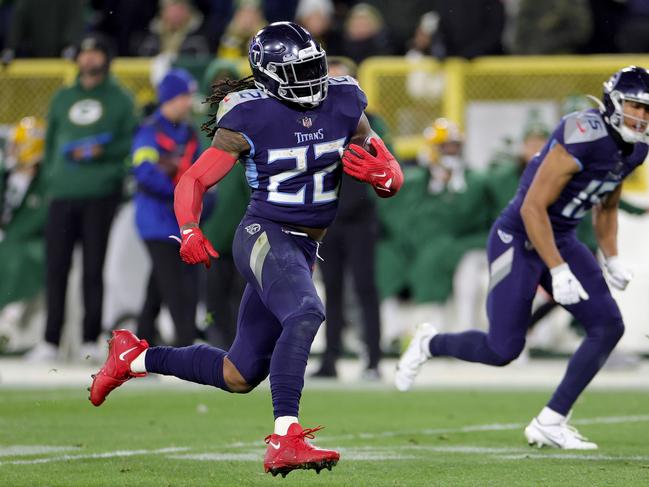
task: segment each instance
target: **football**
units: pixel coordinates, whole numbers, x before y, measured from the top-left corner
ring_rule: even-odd
[[[376,150],[369,144],[370,137],[355,136],[350,139],[349,144],[344,148],[346,149],[350,144],[354,144],[358,145],[362,147],[369,153],[373,156],[376,156],[377,154]]]

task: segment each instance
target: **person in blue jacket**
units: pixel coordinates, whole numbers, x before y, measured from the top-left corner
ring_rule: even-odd
[[[137,182],[137,191],[135,195],[136,223],[139,234],[145,244],[151,259],[152,267],[145,299],[139,320],[137,334],[157,344],[155,322],[162,304],[168,308],[174,322],[176,346],[184,346],[193,344],[196,332],[197,276],[192,266],[185,264],[178,257],[178,244],[168,237],[180,234],[173,208],[174,189],[179,179],[202,152],[197,132],[190,122],[192,95],[196,90],[197,83],[185,69],[174,69],[168,72],[158,86],[158,109],[142,123],[134,139],[132,151],[133,173]]]

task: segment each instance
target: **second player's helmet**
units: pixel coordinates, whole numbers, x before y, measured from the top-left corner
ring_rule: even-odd
[[[629,143],[635,143],[640,142],[649,143],[649,127],[646,121],[629,115],[624,115],[623,108],[624,102],[635,102],[645,104],[649,109],[649,73],[646,69],[635,66],[629,66],[615,73],[609,80],[604,83],[603,100],[603,116],[613,129],[617,131],[623,140]],[[642,131],[633,130],[624,124],[624,117],[633,120]]]
[[[289,22],[277,22],[269,25],[259,31],[252,40],[249,49],[249,60],[256,87],[278,99],[308,107],[318,106],[326,97],[328,79],[326,53],[313,38],[310,33],[299,25]]]

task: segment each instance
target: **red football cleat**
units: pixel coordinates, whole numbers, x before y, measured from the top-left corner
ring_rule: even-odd
[[[89,399],[94,406],[100,406],[111,391],[124,383],[133,377],[143,377],[147,373],[135,373],[131,372],[130,367],[131,362],[141,353],[149,347],[147,341],[138,339],[132,332],[123,329],[113,331],[113,336],[109,341],[109,347],[107,360],[97,374],[92,374],[93,381],[89,389],[90,393]]]
[[[338,461],[341,455],[336,451],[317,448],[309,443],[305,438],[314,439],[313,433],[321,429],[321,426],[315,428],[303,430],[299,423],[292,423],[289,428],[287,434],[283,436],[275,434],[267,436],[265,441],[268,445],[264,460],[264,468],[266,473],[270,472],[275,477],[279,472],[284,478],[290,471],[297,469],[314,469],[319,474],[323,468],[331,469]]]

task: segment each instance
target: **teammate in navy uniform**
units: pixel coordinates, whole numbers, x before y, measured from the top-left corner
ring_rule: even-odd
[[[313,286],[312,275],[318,244],[335,215],[342,171],[370,184],[380,197],[393,196],[404,181],[399,165],[370,127],[364,112],[367,99],[352,77],[328,78],[325,53],[308,32],[294,23],[278,22],[261,29],[250,43],[249,58],[254,77],[215,84],[210,101],[218,106],[216,117],[203,128],[214,134],[212,145],[181,178],[175,192],[175,211],[182,237],[180,255],[185,262],[210,264],[210,257],[219,257],[198,226],[203,192],[223,178],[239,159],[244,165],[252,192],[250,205],[236,232],[233,247],[235,263],[247,282],[239,312],[236,339],[228,352],[202,344],[183,348],[151,347],[126,330],[114,332],[106,364],[94,378],[89,395],[93,404],[100,405],[111,390],[129,379],[149,372],[168,375],[238,393],[249,392],[269,375],[275,419],[275,432],[266,438],[268,446],[264,461],[265,472],[286,474],[293,469],[330,469],[339,459],[338,451],[319,449],[305,441],[318,429],[302,429],[298,421],[298,410],[309,351],[315,335],[324,318],[324,307]]]
[[[617,245],[617,209],[623,179],[647,158],[649,137],[649,73],[644,69],[632,66],[615,73],[604,85],[603,103],[599,108],[572,113],[563,118],[544,148],[530,163],[523,174],[516,195],[493,225],[488,241],[488,257],[490,264],[490,280],[487,309],[490,324],[488,333],[474,330],[456,334],[440,334],[429,324],[420,325],[398,364],[395,386],[404,391],[410,388],[422,364],[430,357],[451,356],[466,361],[504,367],[523,351],[533,298],[539,284],[583,324],[587,335],[571,359],[564,377],[549,402],[524,430],[528,443],[568,449],[596,449],[597,445],[589,441],[567,424],[569,413],[576,400],[601,367],[623,334],[623,320],[595,257],[575,236],[575,227],[588,209],[593,208],[596,234],[609,284],[618,289],[624,289],[632,276],[619,261]]]

